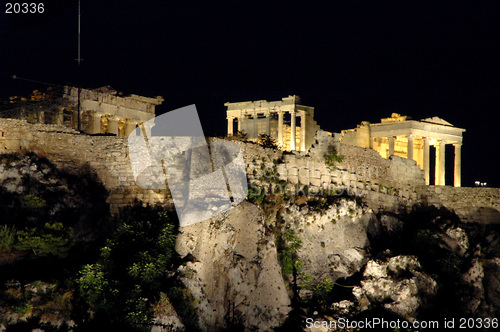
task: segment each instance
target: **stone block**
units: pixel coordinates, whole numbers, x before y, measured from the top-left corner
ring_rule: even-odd
[[[309,185],[310,181],[310,178],[307,176],[298,176],[298,179],[299,183],[307,185]]]
[[[294,184],[297,184],[298,182],[298,176],[296,175],[290,175],[289,173],[288,177],[288,181],[289,181]]]
[[[329,174],[325,175],[326,174],[322,174],[320,178],[321,182],[325,183],[329,183],[333,180],[332,179]]]
[[[314,186],[318,186],[318,187],[322,185],[320,184],[324,183],[320,180],[322,179],[316,178],[310,178],[310,184]]]

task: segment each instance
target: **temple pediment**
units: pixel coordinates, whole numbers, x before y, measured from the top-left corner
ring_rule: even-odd
[[[419,121],[432,123],[436,124],[449,126],[453,126],[452,124],[445,120],[439,117],[435,116],[434,117],[423,119]]]

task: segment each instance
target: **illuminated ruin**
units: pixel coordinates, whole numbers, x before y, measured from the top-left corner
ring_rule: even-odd
[[[234,123],[237,122],[237,132],[243,132],[247,134],[249,139],[258,139],[261,134],[269,135],[277,141],[279,147],[284,150],[292,151],[296,150],[301,151],[307,151],[315,141],[315,134],[320,128],[314,119],[314,107],[300,105],[300,98],[294,95],[283,98],[281,101],[273,101],[269,102],[265,100],[228,103],[224,103],[227,108],[228,132],[228,136],[236,135]]]
[[[426,184],[430,185],[430,146],[435,147],[435,185],[445,185],[445,144],[453,144],[455,152],[454,163],[454,187],[461,187],[461,156],[462,134],[466,129],[455,127],[450,123],[438,117],[427,118],[420,120],[413,120],[394,112],[391,117],[382,119],[380,123],[363,122],[354,129],[343,130],[340,135],[340,142],[347,144],[376,150],[382,157],[387,158],[393,155],[413,160],[419,165],[424,172]]]

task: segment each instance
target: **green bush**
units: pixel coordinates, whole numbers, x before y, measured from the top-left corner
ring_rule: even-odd
[[[2,225],[4,226],[0,226],[0,252],[10,252],[12,249],[13,244],[15,243],[16,237],[16,231],[14,227],[12,226],[6,225]]]
[[[276,149],[278,148],[278,144],[276,143],[275,139],[270,136],[266,134],[260,134],[258,144],[263,147],[266,148]]]
[[[171,303],[174,307],[188,331],[201,331],[199,324],[199,320],[196,309],[197,302],[190,290],[185,287],[181,282],[177,282],[168,289],[167,292],[168,297]]]
[[[324,159],[326,164],[332,169],[336,169],[336,168],[335,164],[343,161],[344,157],[343,155],[339,155],[337,150],[334,145],[330,145],[327,151],[324,155]]]
[[[277,247],[278,257],[284,274],[292,274],[295,267],[295,271],[296,270],[298,259],[297,255],[297,251],[302,247],[302,241],[295,233],[293,229],[287,226],[282,232],[278,234],[277,239]]]
[[[249,201],[252,203],[257,204],[259,205],[263,203],[265,196],[265,189],[260,187],[257,187],[255,184],[251,183],[248,187],[247,198],[248,202]]]
[[[44,227],[41,230],[33,229],[17,232],[17,242],[13,245],[14,249],[21,251],[29,251],[38,256],[42,256],[53,255],[59,257],[65,257],[72,246],[74,242],[71,237],[73,231],[71,227],[66,227],[61,223],[45,223]]]
[[[177,225],[174,218],[168,213],[159,208],[142,207],[140,203],[122,210],[119,217],[116,221],[117,227],[101,249],[98,261],[93,264],[85,265],[79,273],[76,282],[78,296],[88,305],[87,310],[93,310],[96,316],[115,327],[122,326],[136,330],[144,330],[152,322],[153,314],[152,304],[159,298],[164,281],[168,279],[168,274],[175,255],[175,240],[177,232]]]
[[[326,306],[330,305],[332,301],[330,292],[331,293],[335,285],[335,283],[332,278],[326,277],[319,280],[314,280],[310,274],[302,274],[300,278],[300,282],[299,284],[301,288],[306,289],[312,291],[312,296],[311,300],[313,304],[317,304],[321,306]]]
[[[29,194],[24,197],[24,202],[23,207],[31,210],[45,208],[47,205],[47,201],[44,199],[35,195]]]

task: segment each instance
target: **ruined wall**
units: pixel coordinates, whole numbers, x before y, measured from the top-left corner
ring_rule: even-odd
[[[314,145],[309,153],[301,152],[287,153],[277,150],[263,148],[256,144],[232,140],[241,147],[250,182],[265,184],[287,182],[283,190],[294,195],[306,185],[309,195],[350,193],[363,197],[368,206],[376,211],[396,211],[401,207],[423,202],[452,209],[463,219],[468,221],[480,219],[485,222],[500,221],[500,188],[461,188],[437,186],[426,186],[420,168],[413,161],[395,156],[385,160],[375,151],[358,147],[335,143],[344,159],[334,171],[325,165],[323,155],[333,140],[329,135],[324,141]],[[0,154],[27,151],[32,151],[47,158],[59,167],[75,172],[86,163],[95,171],[110,193],[108,200],[114,212],[120,207],[130,203],[136,198],[150,204],[160,203],[172,204],[165,190],[145,190],[136,185],[131,170],[126,137],[84,135],[67,127],[54,125],[30,124],[23,120],[7,119],[0,119]]]
[[[428,194],[424,179],[420,168],[412,161],[397,157],[388,160],[381,157],[376,151],[342,144],[336,144],[340,154],[344,155],[344,160],[337,165],[337,169],[331,169],[325,164],[323,155],[329,145],[324,143],[315,145],[309,153],[302,152],[286,153],[271,149],[266,149],[256,144],[233,141],[240,146],[244,156],[249,181],[259,186],[269,187],[269,184],[275,184],[273,189],[268,189],[270,194],[284,194],[331,195],[347,193],[363,197],[369,207],[377,211],[390,211],[397,212],[401,206],[410,206],[421,201],[423,196]],[[281,179],[289,184],[277,184]],[[303,186],[307,186],[307,192],[303,191]]]
[[[464,221],[472,222],[495,223],[500,223],[500,188],[470,187],[433,186],[429,186],[429,190],[435,192],[442,205],[447,208],[455,211],[460,218]]]
[[[150,204],[161,203],[165,202],[166,191],[142,189],[135,184],[130,165],[126,137],[100,136],[92,136],[84,135],[68,127],[54,125],[32,124],[22,120],[8,119],[0,119],[0,154],[30,151],[47,158],[57,166],[74,173],[87,164],[95,171],[109,192],[108,202],[111,207],[112,212],[117,212],[119,208],[132,202],[136,198]]]
[[[341,135],[341,141],[345,144],[353,145],[366,148],[369,148],[370,144],[370,126],[369,122],[363,121],[357,128],[345,130],[342,130]]]

